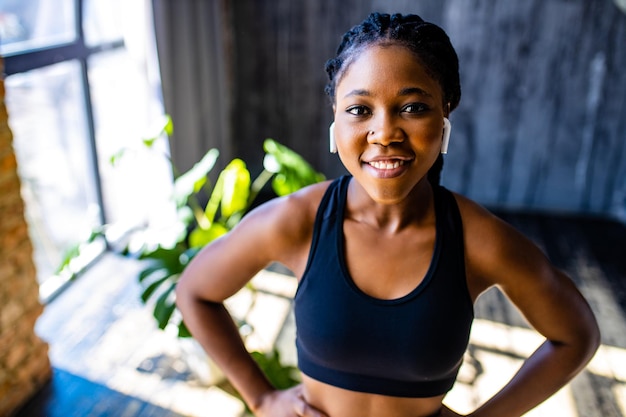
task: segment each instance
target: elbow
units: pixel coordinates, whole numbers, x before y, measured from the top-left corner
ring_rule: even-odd
[[[588,346],[590,354],[590,357],[593,356],[600,346],[601,342],[601,333],[598,322],[590,306],[588,306],[587,323],[587,334]]]
[[[221,299],[214,300],[211,296],[213,292],[209,291],[210,285],[200,281],[193,275],[185,271],[184,271],[176,284],[175,291],[175,298],[176,306],[183,316],[194,314],[198,306],[208,304],[219,304],[223,302]]]
[[[579,346],[581,347],[580,352],[584,362],[587,363],[591,360],[601,345],[601,333],[596,318],[590,310],[589,316],[585,321],[585,325],[579,335]]]
[[[601,345],[601,333],[596,319],[593,318],[588,338],[589,342],[589,356],[591,359]]]

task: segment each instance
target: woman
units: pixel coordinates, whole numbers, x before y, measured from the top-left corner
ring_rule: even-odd
[[[570,280],[550,263],[537,247],[513,229],[475,203],[438,185],[438,178],[450,131],[448,117],[461,100],[457,56],[444,31],[414,15],[373,14],[345,34],[336,57],[326,64],[334,118],[330,131],[331,151],[336,151],[350,175],[306,188],[287,197],[268,202],[247,215],[233,231],[203,249],[188,266],[177,287],[177,302],[187,326],[259,417],[327,416],[332,417],[403,417],[460,416],[441,403],[453,385],[468,343],[475,299],[488,288],[498,286],[546,339],[503,389],[470,416],[520,416],[552,395],[586,365],[599,345],[599,329],[590,308]],[[295,301],[298,359],[303,384],[283,392],[273,388],[252,360],[222,303],[270,262],[281,262],[300,279]]]

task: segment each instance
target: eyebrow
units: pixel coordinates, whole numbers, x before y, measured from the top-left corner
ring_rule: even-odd
[[[344,97],[345,98],[353,96],[371,96],[371,94],[368,90],[362,89],[355,89],[346,94]]]
[[[419,95],[428,97],[432,97],[432,95],[426,91],[421,88],[417,87],[406,87],[399,90],[397,95],[400,96]],[[370,91],[363,89],[356,89],[351,91],[343,97],[345,98],[353,96],[372,96],[372,93]]]
[[[426,91],[421,88],[417,87],[407,87],[402,89],[398,92],[398,96],[403,96],[414,95],[414,94],[423,96],[432,97],[432,95]]]

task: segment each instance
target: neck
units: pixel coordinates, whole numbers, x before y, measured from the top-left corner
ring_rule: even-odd
[[[432,222],[434,218],[433,203],[433,190],[428,180],[424,177],[401,202],[389,204],[382,204],[372,199],[361,185],[354,178],[349,184],[346,211],[346,217],[371,226],[389,233],[397,233],[408,227],[421,225]]]

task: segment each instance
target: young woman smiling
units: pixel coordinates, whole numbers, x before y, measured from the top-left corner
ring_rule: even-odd
[[[488,288],[498,286],[546,340],[499,393],[469,415],[476,417],[520,416],[552,395],[586,365],[599,345],[599,331],[591,309],[568,277],[554,267],[534,244],[474,202],[439,185],[439,174],[450,131],[448,117],[461,100],[457,56],[445,32],[415,15],[373,14],[345,34],[337,55],[326,64],[334,121],[330,129],[331,151],[336,151],[350,175],[308,187],[285,198],[272,200],[249,213],[233,231],[203,249],[188,266],[177,287],[177,301],[186,324],[259,417],[327,416],[332,417],[423,417],[460,415],[441,404],[446,393],[452,388],[468,344],[475,299]],[[282,392],[272,387],[248,354],[223,302],[270,262],[281,262],[300,279],[295,301],[298,360],[303,384]]]

